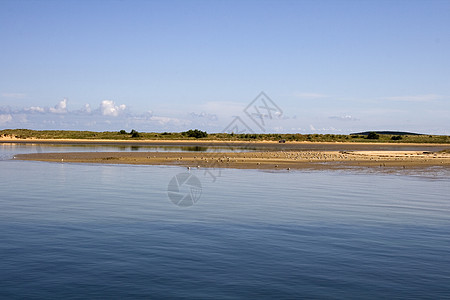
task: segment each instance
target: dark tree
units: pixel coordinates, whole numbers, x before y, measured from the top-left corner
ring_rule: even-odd
[[[135,138],[140,136],[138,132],[136,130],[132,129],[130,133],[132,138]]]
[[[371,132],[367,135],[367,139],[379,139],[380,136],[375,132]]]
[[[199,138],[203,138],[208,136],[207,132],[206,131],[202,131],[197,129],[193,130],[189,130],[185,132],[182,132],[183,135],[190,137]]]

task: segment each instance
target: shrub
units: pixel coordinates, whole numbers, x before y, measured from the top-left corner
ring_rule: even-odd
[[[371,132],[367,135],[367,139],[379,139],[380,136],[375,132]]]
[[[126,134],[128,133],[124,130],[120,130],[119,133],[122,134]]]
[[[203,138],[208,136],[207,132],[206,131],[202,131],[197,129],[193,130],[189,130],[185,132],[182,132],[183,135],[190,137],[199,138]]]
[[[132,129],[130,133],[132,138],[140,137],[140,135],[136,130]]]
[[[403,137],[399,135],[397,136],[393,136],[392,135],[391,140],[401,140],[402,138]]]

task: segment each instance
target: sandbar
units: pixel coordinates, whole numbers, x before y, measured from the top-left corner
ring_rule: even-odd
[[[13,159],[66,163],[116,164],[151,165],[170,165],[201,169],[206,168],[264,169],[275,170],[316,169],[342,169],[355,167],[385,169],[383,170],[400,169],[421,169],[436,166],[444,168],[450,168],[450,153],[422,151],[368,151],[364,150],[358,151],[263,151],[241,152],[81,152],[59,153],[37,153],[16,155]]]

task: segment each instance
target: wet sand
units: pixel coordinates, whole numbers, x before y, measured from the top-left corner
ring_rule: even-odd
[[[450,168],[450,154],[425,151],[260,151],[258,152],[230,152],[226,153],[220,152],[83,152],[61,153],[40,153],[16,155],[14,159],[66,163],[119,164],[152,165],[173,165],[191,168],[219,168],[283,170],[298,169],[341,169],[357,167],[385,169],[422,169],[435,166]]]

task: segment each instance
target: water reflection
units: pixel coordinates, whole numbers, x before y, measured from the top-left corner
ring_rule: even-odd
[[[163,146],[159,145],[155,146],[143,145],[96,145],[76,144],[72,145],[64,144],[46,144],[32,143],[28,144],[18,143],[0,143],[0,147],[1,159],[9,159],[15,154],[35,153],[70,152],[152,152],[231,152],[256,151],[257,148],[242,147],[212,146],[184,146],[180,145],[176,146],[166,145]]]
[[[202,146],[190,146],[186,147],[181,147],[182,150],[188,152],[206,152],[208,151],[208,147]]]

